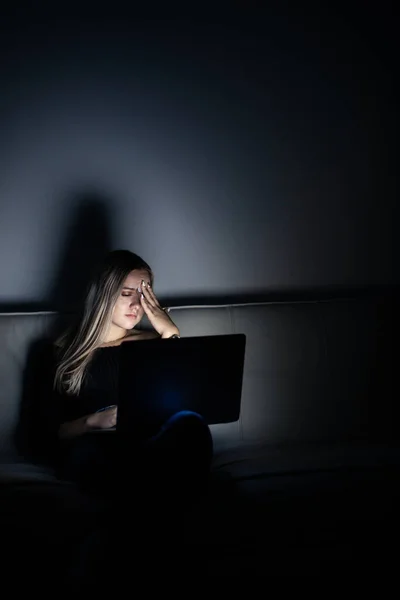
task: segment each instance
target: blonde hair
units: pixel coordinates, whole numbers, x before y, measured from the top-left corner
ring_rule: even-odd
[[[72,395],[79,395],[87,368],[91,360],[93,353],[104,341],[112,321],[113,309],[122,289],[124,281],[132,270],[146,270],[149,274],[151,286],[153,283],[153,273],[149,265],[139,256],[127,250],[116,250],[109,253],[104,261],[100,264],[90,282],[81,314],[78,318],[76,324],[61,335],[56,342],[58,358],[54,381],[54,388]]]

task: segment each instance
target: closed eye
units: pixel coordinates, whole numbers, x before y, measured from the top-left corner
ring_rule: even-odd
[[[122,291],[121,295],[125,297],[133,296],[132,295],[132,293],[136,293],[138,295],[142,294],[141,293],[140,287],[135,289],[129,288],[129,291]]]

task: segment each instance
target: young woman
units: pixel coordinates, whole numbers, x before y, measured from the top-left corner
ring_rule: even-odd
[[[117,420],[118,348],[122,343],[136,343],[146,339],[179,337],[179,329],[161,306],[153,290],[154,277],[151,268],[142,258],[127,250],[115,250],[108,255],[91,280],[82,311],[75,324],[57,340],[53,398],[55,426],[60,447],[59,471],[62,477],[77,482],[84,490],[118,502],[133,490],[137,497],[142,493],[148,502],[188,501],[207,481],[212,454],[212,438],[207,424],[199,414],[191,412],[179,412],[167,421],[156,435],[139,443],[134,456],[127,456],[119,446],[118,436],[113,430]],[[135,329],[145,314],[155,331],[139,331]],[[132,364],[132,371],[137,390],[146,385]]]

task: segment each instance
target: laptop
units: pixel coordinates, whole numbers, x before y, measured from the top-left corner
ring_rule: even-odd
[[[177,412],[187,410],[201,414],[208,424],[228,423],[238,421],[240,414],[246,339],[245,334],[226,334],[169,339],[155,339],[123,343],[119,348],[119,379],[117,432],[147,438],[156,433],[167,419]]]

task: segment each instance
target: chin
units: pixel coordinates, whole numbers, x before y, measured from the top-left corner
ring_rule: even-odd
[[[135,319],[127,319],[126,324],[125,322],[124,328],[128,330],[132,330],[136,325],[138,325],[141,320],[141,317],[139,316]]]

